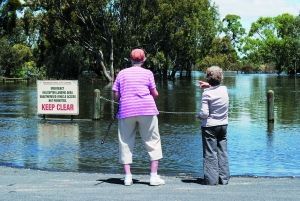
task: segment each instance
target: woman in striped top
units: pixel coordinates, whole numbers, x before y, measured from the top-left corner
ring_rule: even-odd
[[[114,91],[115,99],[119,101],[118,122],[119,155],[119,160],[124,166],[125,175],[124,184],[127,185],[133,185],[132,176],[130,166],[132,163],[132,159],[136,133],[138,130],[150,157],[151,163],[150,167],[151,171],[150,176],[150,185],[161,185],[166,183],[162,180],[157,173],[158,167],[158,160],[162,158],[162,152],[160,136],[159,132],[157,115],[159,114],[154,99],[158,97],[158,93],[154,79],[153,73],[149,70],[143,68],[142,66],[146,59],[144,51],[141,49],[133,49],[130,55],[132,66],[120,71],[117,76],[112,89]]]

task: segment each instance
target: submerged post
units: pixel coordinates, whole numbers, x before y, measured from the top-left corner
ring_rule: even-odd
[[[274,92],[273,90],[269,90],[267,93],[267,111],[268,109],[267,113],[268,122],[274,122]]]
[[[94,112],[93,116],[93,120],[97,120],[100,119],[100,91],[99,89],[95,89],[94,92],[94,106],[93,110]]]

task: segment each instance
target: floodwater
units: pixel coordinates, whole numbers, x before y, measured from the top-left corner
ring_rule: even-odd
[[[107,101],[112,99],[111,86],[99,81],[79,81],[80,105],[79,115],[71,122],[70,117],[50,118],[44,119],[37,115],[37,91],[35,83],[28,85],[24,83],[0,83],[0,166],[7,166],[55,171],[68,171],[114,173],[122,173],[122,167],[118,162],[117,121],[113,123],[104,144],[100,142],[105,136],[116,106],[113,102]],[[228,144],[231,175],[270,176],[278,177],[285,176],[300,176],[300,154],[299,150],[300,138],[300,78],[273,75],[257,74],[253,75],[226,73],[224,84],[229,88],[230,104],[228,134]],[[170,175],[184,174],[202,176],[202,146],[199,123],[194,114],[199,110],[200,105],[201,91],[197,85],[198,80],[204,78],[202,73],[194,72],[191,80],[161,81],[157,80],[157,85],[160,96],[157,102],[158,107],[161,112],[159,116],[159,125],[162,141],[164,158],[160,162],[159,174]],[[137,139],[132,168],[133,173],[147,174],[149,170],[148,157],[138,135]],[[266,92],[271,89],[275,93],[275,123],[267,125]],[[109,100],[101,100],[102,115],[100,121],[93,121],[93,89],[101,89],[101,95]]]

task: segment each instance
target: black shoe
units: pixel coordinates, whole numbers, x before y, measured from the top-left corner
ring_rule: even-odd
[[[207,181],[206,183],[205,179],[201,178],[197,178],[197,183],[203,185],[207,185]]]
[[[218,184],[219,183],[211,184],[206,180],[202,178],[198,178],[197,180],[197,184],[198,183],[202,185],[209,185],[213,186],[218,185]]]

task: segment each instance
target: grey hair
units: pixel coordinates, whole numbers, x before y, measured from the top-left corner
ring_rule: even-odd
[[[207,81],[211,86],[215,86],[220,85],[223,80],[223,72],[222,68],[221,68],[218,66],[212,66],[208,68],[207,67],[206,73],[206,77]]]

